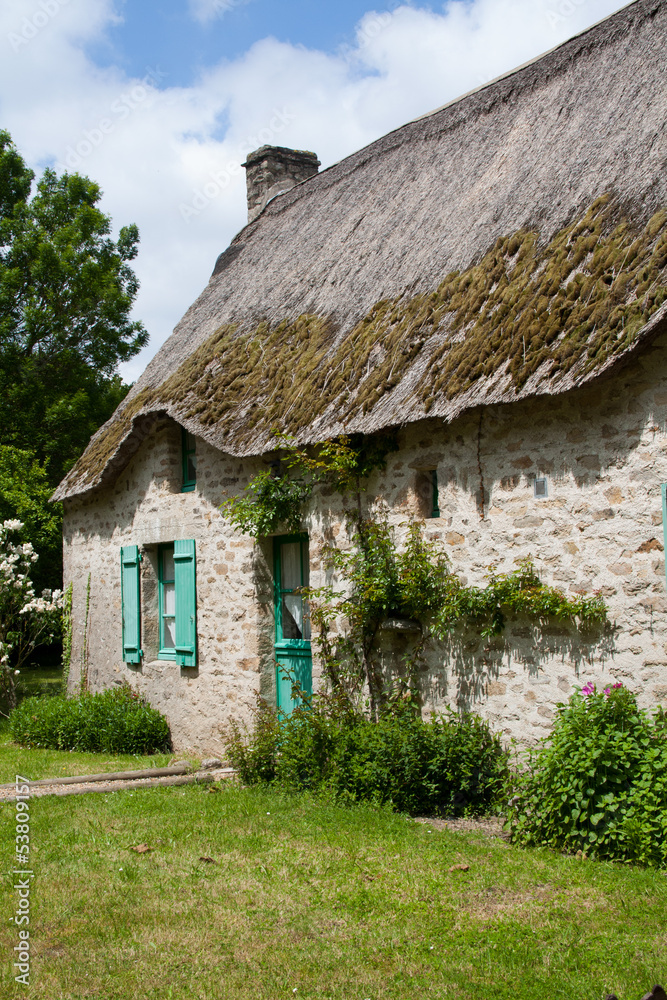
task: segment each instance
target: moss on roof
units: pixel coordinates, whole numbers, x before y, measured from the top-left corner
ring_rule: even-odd
[[[479,265],[465,272],[448,276],[431,299],[435,317],[448,313],[450,338],[432,353],[431,363],[436,373],[424,396],[428,409],[442,392],[450,399],[469,388],[478,379],[507,370],[516,393],[539,371],[542,378],[553,382],[576,367],[582,377],[631,346],[636,335],[667,298],[667,212],[661,209],[640,231],[621,216],[609,195],[598,199],[585,214],[541,249],[537,232],[519,232],[500,240]]]
[[[636,230],[607,194],[544,246],[537,232],[519,231],[500,239],[476,266],[448,274],[433,292],[378,302],[347,336],[337,339],[328,318],[307,314],[275,324],[261,323],[251,333],[241,333],[232,325],[222,326],[157,388],[146,388],[132,397],[114,422],[97,437],[76,468],[76,474],[96,479],[127,436],[138,413],[166,411],[195,431],[214,427],[217,440],[234,452],[253,447],[260,438],[270,450],[272,430],[302,436],[321,420],[334,421],[342,429],[369,413],[418,368],[428,375],[408,379],[414,386],[414,403],[424,415],[441,410],[439,404],[468,391],[478,380],[503,381],[503,396],[508,400],[522,393],[533,376],[555,389],[559,380],[574,369],[580,379],[631,347],[638,333],[667,298],[667,210],[657,211],[645,226]]]
[[[664,151],[667,93],[664,83],[664,53],[667,46],[667,0],[638,0],[528,65],[386,135],[272,201],[257,219],[243,229],[220,257],[211,279],[123,402],[58,489],[59,500],[112,480],[149,428],[142,415],[164,411],[215,447],[234,455],[259,454],[273,447],[273,427],[297,434],[303,444],[346,432],[371,433],[428,417],[451,420],[467,409],[543,393],[564,392],[601,374],[655,335],[667,322],[665,239],[667,192]]]
[[[392,392],[416,363],[426,361],[429,374],[416,388],[415,395],[428,413],[440,396],[450,399],[470,388],[477,379],[508,373],[512,394],[518,393],[538,370],[544,380],[556,380],[576,366],[582,375],[628,348],[641,328],[667,298],[667,211],[658,212],[639,232],[622,216],[607,195],[541,249],[537,232],[517,232],[500,239],[478,264],[464,271],[450,273],[433,292],[378,302],[352,331],[336,343],[327,318],[307,314],[275,325],[260,324],[251,334],[239,335],[231,327],[222,327],[156,391],[157,402],[174,404],[186,420],[194,419],[230,434],[237,446],[275,428],[297,436],[326,414],[345,424],[372,410],[380,398]]]

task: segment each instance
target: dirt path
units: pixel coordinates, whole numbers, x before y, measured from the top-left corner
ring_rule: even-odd
[[[441,819],[425,817],[417,817],[416,822],[422,823],[439,830],[447,829],[457,832],[474,832],[481,833],[487,836],[508,839],[508,835],[503,830],[504,818],[500,817],[462,818]]]

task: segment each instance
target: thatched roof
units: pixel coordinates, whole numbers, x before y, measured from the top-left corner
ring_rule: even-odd
[[[664,72],[667,43],[667,0],[640,0],[535,61],[386,136],[270,202],[257,219],[242,230],[218,260],[211,279],[110,421],[100,430],[55,495],[62,500],[111,480],[137,447],[153,414],[166,413],[222,451],[238,456],[271,451],[274,428],[310,443],[346,432],[371,432],[433,416],[449,420],[471,407],[566,391],[616,366],[667,325],[667,97]]]

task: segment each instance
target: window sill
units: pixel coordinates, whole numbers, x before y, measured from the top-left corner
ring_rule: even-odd
[[[177,656],[175,650],[160,650],[157,655],[158,660],[163,660],[176,661]]]
[[[182,486],[181,491],[183,493],[191,492],[195,491],[196,487],[195,483],[191,484],[187,484]]]

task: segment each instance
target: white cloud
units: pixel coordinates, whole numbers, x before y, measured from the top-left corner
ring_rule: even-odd
[[[113,0],[7,0],[0,7],[0,124],[11,132],[20,150],[33,166],[56,162],[88,174],[104,189],[103,206],[118,226],[134,221],[141,227],[141,249],[135,265],[142,284],[135,311],[151,334],[151,345],[122,372],[134,379],[208,280],[216,257],[245,222],[245,176],[240,164],[250,150],[266,142],[312,150],[328,165],[411,118],[423,114],[553,46],[619,7],[617,0],[477,0],[451,3],[441,12],[402,5],[390,12],[367,13],[357,26],[353,42],[333,55],[269,38],[257,42],[239,58],[210,67],[191,87],[173,87],[158,66],[148,66],[139,78],[130,78],[119,68],[99,68],[85,55],[84,43],[101,40],[119,14]],[[192,12],[201,18],[217,15],[210,0],[191,0]]]
[[[251,1],[249,0],[188,0],[188,6],[191,14],[195,20],[204,25],[208,24],[214,20],[222,17],[234,9]]]

